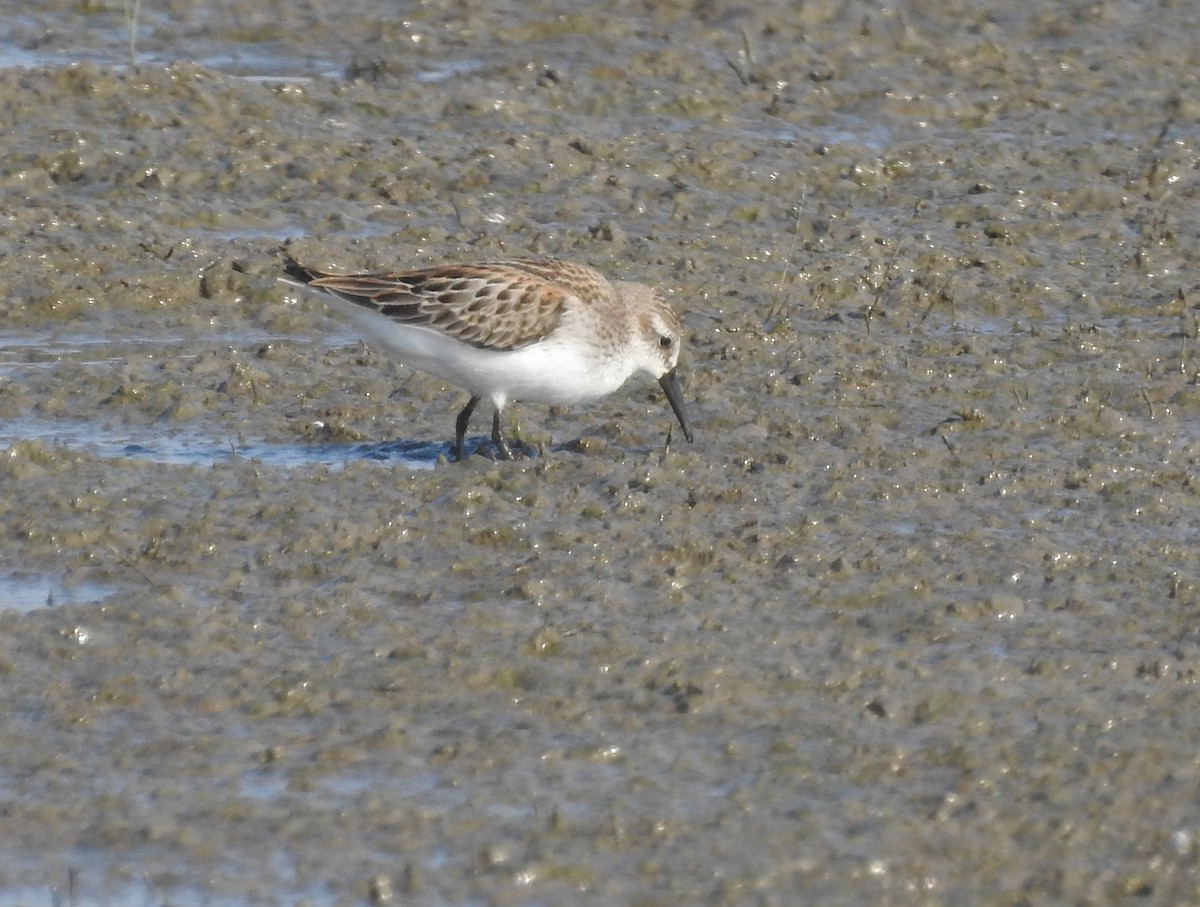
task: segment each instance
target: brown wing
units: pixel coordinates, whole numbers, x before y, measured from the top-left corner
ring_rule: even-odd
[[[492,267],[504,267],[521,271],[536,279],[564,290],[588,305],[607,302],[613,291],[610,283],[602,274],[590,266],[553,259],[517,259],[495,263]]]
[[[442,267],[405,272],[338,275],[308,269],[289,261],[285,271],[296,281],[375,311],[399,323],[435,330],[477,347],[498,350],[516,350],[542,339],[558,326],[568,293],[547,278],[551,272],[545,268],[531,269],[528,262],[508,262]],[[562,265],[558,262],[538,262],[547,265]]]

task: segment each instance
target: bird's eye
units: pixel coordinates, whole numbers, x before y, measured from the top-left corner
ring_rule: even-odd
[[[659,344],[660,348],[666,350],[671,348],[673,341],[671,337],[667,336],[660,336],[659,340]]]

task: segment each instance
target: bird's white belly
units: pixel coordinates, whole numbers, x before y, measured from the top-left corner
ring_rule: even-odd
[[[515,351],[494,351],[471,346],[430,329],[398,324],[373,311],[343,300],[327,297],[326,301],[360,330],[364,337],[390,352],[402,364],[426,372],[488,399],[501,408],[510,400],[559,404],[569,404],[600,398],[618,389],[629,374],[620,361],[604,361],[587,354],[583,345],[564,338],[546,341]]]

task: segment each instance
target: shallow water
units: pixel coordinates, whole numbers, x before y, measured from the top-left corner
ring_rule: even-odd
[[[1,903],[836,904],[1189,903],[1197,892],[1197,544],[1197,78],[1190,7],[1146,3],[1022,4],[614,4],[600,12],[543,4],[333,5],[316,1],[279,7],[143,2],[133,56],[121,7],[66,3],[8,10],[0,22],[4,295],[0,299],[0,783]],[[462,394],[362,346],[313,299],[293,299],[275,283],[282,244],[313,267],[373,268],[546,253],[659,285],[687,316],[686,391],[697,443],[665,442],[674,417],[652,381],[583,408],[518,407],[520,435],[540,456],[512,463],[445,463]]]
[[[0,576],[0,609],[25,611],[65,604],[85,604],[99,601],[114,593],[115,589],[101,584],[84,582],[73,584],[55,576],[11,574],[6,576]]]
[[[244,437],[216,439],[203,432],[192,433],[164,426],[140,426],[135,430],[117,430],[102,424],[56,420],[17,419],[6,422],[0,434],[0,445],[10,446],[20,441],[39,441],[65,452],[87,452],[103,457],[122,457],[182,466],[205,466],[235,458],[244,458],[281,468],[324,466],[336,471],[349,461],[374,461],[412,468],[433,468],[440,456],[452,455],[451,446],[419,441],[396,441],[376,443],[276,444],[257,443]]]

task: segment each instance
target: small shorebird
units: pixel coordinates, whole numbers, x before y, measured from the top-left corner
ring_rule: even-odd
[[[640,283],[609,281],[592,267],[551,259],[516,260],[445,266],[410,271],[336,274],[306,268],[288,257],[283,282],[321,292],[334,309],[406,365],[442,378],[472,394],[456,419],[455,456],[462,462],[465,437],[472,411],[484,396],[493,403],[492,437],[498,456],[509,460],[514,455],[501,430],[500,413],[511,399],[568,405],[599,398],[616,391],[634,372],[645,372],[658,379],[689,443],[693,438],[675,372],[682,342],[681,325],[672,308],[651,288]]]

